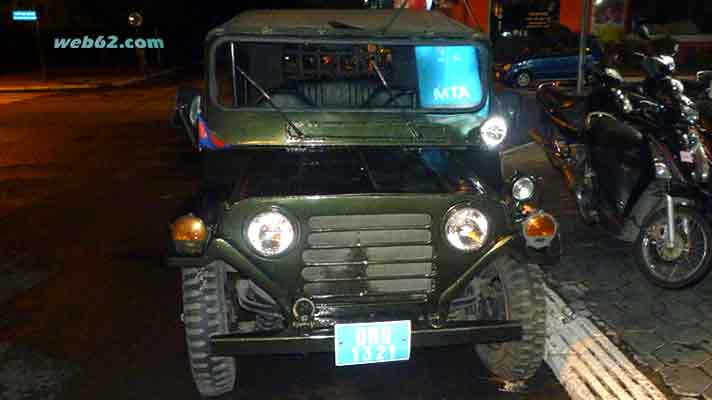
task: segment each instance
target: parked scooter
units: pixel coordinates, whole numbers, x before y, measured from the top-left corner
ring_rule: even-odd
[[[560,91],[556,85],[540,85],[537,97],[545,113],[558,129],[548,137],[533,131],[532,138],[543,147],[554,166],[562,170],[568,187],[574,193],[581,217],[588,223],[597,223],[622,240],[635,243],[635,259],[642,273],[654,283],[665,288],[678,289],[694,284],[703,278],[712,269],[712,228],[702,212],[708,196],[699,190],[700,185],[691,183],[688,178],[695,171],[685,171],[681,167],[697,154],[688,154],[697,137],[691,125],[678,124],[673,117],[676,112],[682,121],[681,107],[665,106],[643,95],[652,91],[661,95],[667,90],[676,90],[668,74],[652,73],[642,89],[627,84],[614,69],[601,67],[594,71],[594,87],[588,96],[570,96]],[[677,129],[669,133],[669,141],[687,139],[680,151],[672,152],[668,140],[661,141],[665,128]],[[666,59],[655,56],[644,56],[643,62],[660,61],[667,63]]]

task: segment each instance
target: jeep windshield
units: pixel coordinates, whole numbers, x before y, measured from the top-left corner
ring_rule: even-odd
[[[211,55],[214,73],[210,83],[212,100],[223,108],[271,111],[358,111],[465,112],[477,111],[483,107],[487,96],[482,77],[486,75],[481,59],[481,50],[476,44],[468,43],[445,45],[421,44],[330,43],[258,42],[223,40],[214,45]]]

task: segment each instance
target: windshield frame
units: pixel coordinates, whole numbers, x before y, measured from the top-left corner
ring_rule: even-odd
[[[355,113],[386,113],[409,114],[466,114],[479,112],[488,104],[492,85],[490,77],[490,54],[488,41],[480,40],[444,39],[421,40],[374,38],[370,37],[356,38],[352,37],[342,38],[310,38],[282,36],[262,36],[229,34],[229,35],[219,36],[210,42],[207,53],[207,73],[208,97],[212,105],[222,111],[231,111],[268,112],[272,113],[279,112],[273,108],[253,107],[232,107],[221,104],[217,99],[216,56],[218,47],[224,43],[234,42],[238,43],[272,43],[305,44],[366,45],[370,44],[385,45],[442,46],[472,46],[476,48],[479,55],[479,65],[480,83],[482,90],[482,97],[476,106],[467,108],[424,108],[419,105],[414,108],[370,108],[366,109],[354,108],[280,108],[284,113],[297,112],[302,113],[306,112]]]

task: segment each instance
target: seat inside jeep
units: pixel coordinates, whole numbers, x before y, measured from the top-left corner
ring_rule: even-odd
[[[341,108],[348,109],[392,107],[399,108],[412,108],[416,106],[417,84],[417,75],[413,61],[412,47],[403,46],[373,51],[366,46],[315,46],[284,44],[253,44],[231,48],[232,44],[227,44],[218,50],[217,57],[225,59],[222,64],[218,58],[217,66],[230,65],[234,53],[237,65],[269,94],[272,103],[281,108]],[[217,69],[216,74],[220,103],[240,107],[271,107],[270,101],[256,88],[249,84],[239,72],[232,77],[231,71]]]

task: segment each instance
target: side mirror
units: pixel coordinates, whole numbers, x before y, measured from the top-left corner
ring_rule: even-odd
[[[183,127],[186,131],[192,145],[196,148],[198,143],[197,134],[198,128],[197,124],[199,115],[201,110],[201,92],[197,89],[190,87],[180,87],[177,92],[175,112],[172,120],[174,127]]]
[[[647,25],[641,24],[638,28],[637,32],[640,38],[647,41],[652,40],[652,36],[649,29]]]
[[[697,74],[697,81],[698,81],[706,85],[710,85],[712,82],[712,70],[706,70],[704,71],[699,71]]]

